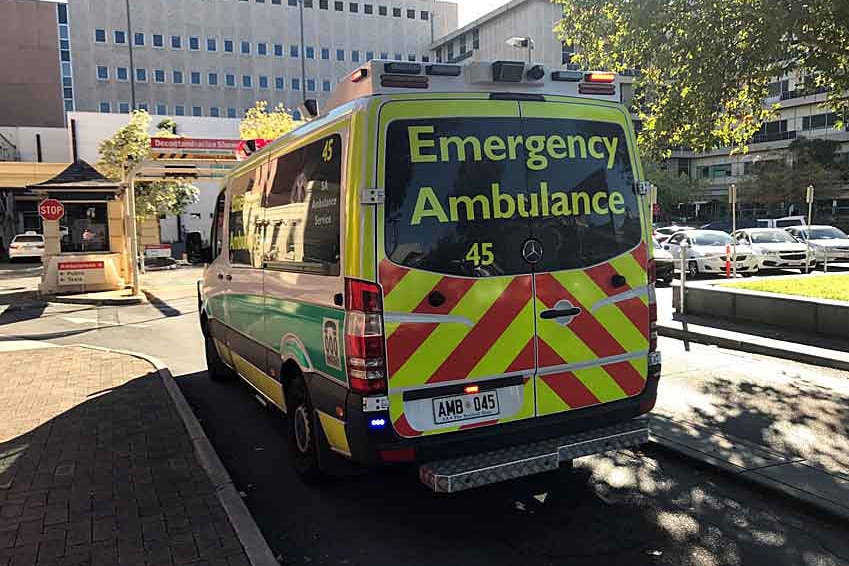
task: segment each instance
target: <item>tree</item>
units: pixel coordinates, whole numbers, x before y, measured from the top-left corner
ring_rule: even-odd
[[[247,110],[245,116],[240,123],[239,127],[241,139],[274,139],[286,133],[294,128],[296,123],[281,103],[269,112],[267,101],[257,101],[254,107]]]
[[[643,167],[645,178],[657,188],[657,202],[664,214],[668,215],[679,209],[679,206],[691,202],[694,196],[698,198],[702,196],[707,187],[706,183],[700,180],[693,180],[686,174],[677,174],[665,167],[657,163],[649,161],[643,161]]]
[[[673,146],[684,146],[700,151],[735,145],[742,149],[775,109],[763,107],[770,81],[791,71],[799,72],[807,88],[825,88],[828,92],[828,104],[839,113],[849,109],[849,16],[849,3],[844,0],[775,0],[771,1],[755,0],[554,0],[564,5],[564,16],[556,29],[564,41],[580,47],[574,61],[586,68],[599,68],[611,70],[640,69],[635,81],[635,108],[644,123],[639,142],[644,153],[657,158],[667,156]]]
[[[756,164],[752,176],[740,184],[739,190],[741,201],[772,205],[781,205],[783,209],[788,203],[803,203],[807,185],[814,185],[817,195],[827,197],[846,186],[847,178],[847,167],[837,159],[841,143],[831,140],[798,138],[789,145],[788,159],[770,160],[762,161]]]
[[[128,124],[119,129],[112,137],[103,141],[99,146],[100,158],[96,166],[104,176],[116,181],[124,180],[124,170],[130,170],[148,156],[150,145],[150,137],[148,133],[151,117],[147,112],[137,110],[132,113]],[[189,183],[173,180],[167,181],[143,182],[135,182],[136,217],[141,218],[153,217],[163,214],[181,214],[187,206],[198,201],[198,189]],[[166,129],[160,129],[155,134],[160,137],[174,137],[173,130],[166,124]]]

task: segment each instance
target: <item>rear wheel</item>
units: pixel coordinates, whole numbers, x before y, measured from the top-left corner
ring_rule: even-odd
[[[690,260],[688,264],[688,274],[690,277],[695,278],[699,276],[700,272],[697,261]]]
[[[207,371],[210,378],[214,381],[223,381],[232,378],[234,374],[231,368],[226,365],[221,358],[218,352],[212,337],[207,334],[205,337],[205,354],[207,365]]]
[[[315,483],[325,477],[320,467],[318,455],[319,447],[318,437],[320,432],[308,391],[303,377],[297,376],[287,388],[287,417],[289,426],[288,435],[289,452],[294,469],[302,479],[308,483]]]

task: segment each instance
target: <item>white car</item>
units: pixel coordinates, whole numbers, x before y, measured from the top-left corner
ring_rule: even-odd
[[[43,259],[44,249],[44,240],[43,235],[30,231],[23,234],[16,235],[10,244],[8,250],[10,261],[15,261],[20,259],[39,260]]]
[[[732,236],[738,240],[738,245],[743,245],[751,247],[759,257],[759,269],[764,270],[791,269],[802,269],[815,267],[817,261],[813,254],[807,257],[807,247],[794,238],[782,228],[752,228],[735,231]]]
[[[804,244],[810,235],[810,246],[818,263],[825,263],[826,255],[829,262],[844,262],[849,261],[849,236],[841,230],[833,226],[821,225],[814,225],[810,226],[796,226],[785,229],[789,234]]]
[[[727,233],[716,230],[690,230],[676,233],[667,240],[663,248],[669,251],[679,262],[686,247],[687,267],[688,274],[693,277],[710,273],[724,275],[726,271],[726,262],[729,261],[727,250],[734,247],[734,239]],[[751,274],[758,272],[758,259],[751,248],[737,244],[736,249],[736,273]]]

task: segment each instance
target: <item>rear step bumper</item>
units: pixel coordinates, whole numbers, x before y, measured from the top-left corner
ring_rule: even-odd
[[[508,447],[489,452],[474,454],[452,459],[423,463],[419,469],[420,480],[435,492],[450,493],[557,469],[559,464],[578,457],[645,444],[649,439],[648,416],[643,416],[611,426],[532,443]]]

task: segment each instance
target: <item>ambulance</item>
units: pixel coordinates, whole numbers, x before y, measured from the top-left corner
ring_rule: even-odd
[[[422,481],[435,492],[452,492],[568,466],[577,457],[640,445],[648,440],[647,414],[655,404],[660,368],[655,327],[654,272],[649,204],[629,113],[620,102],[621,84],[615,73],[576,71],[512,61],[460,65],[373,60],[352,72],[334,90],[321,114],[257,151],[229,173],[218,198],[204,276],[197,289],[209,376],[216,381],[239,375],[263,402],[284,413],[292,463],[304,480],[386,464],[415,463]]]

